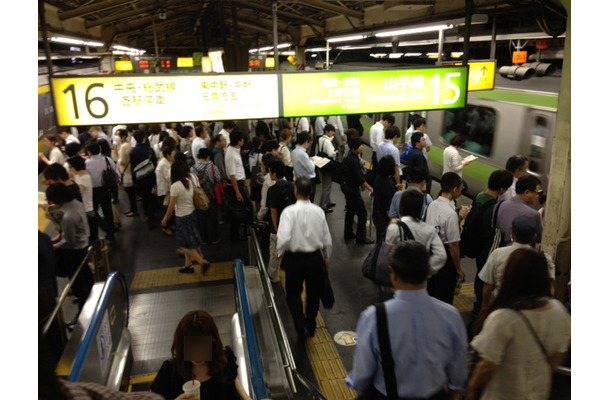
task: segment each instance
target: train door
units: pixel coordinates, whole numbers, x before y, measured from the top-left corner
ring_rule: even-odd
[[[529,116],[526,130],[527,134],[523,143],[523,152],[529,159],[529,171],[539,177],[543,183],[543,187],[547,187],[552,151],[552,140],[554,133],[555,113],[533,110]]]

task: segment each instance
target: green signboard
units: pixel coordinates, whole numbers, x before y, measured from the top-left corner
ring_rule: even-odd
[[[464,107],[466,102],[468,79],[468,68],[463,66],[453,67],[423,68],[399,70],[324,72],[282,74],[282,114],[286,117],[336,115],[355,113],[372,113],[459,108]]]

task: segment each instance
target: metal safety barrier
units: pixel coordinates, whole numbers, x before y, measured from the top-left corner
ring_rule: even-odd
[[[64,303],[78,276],[86,265],[89,269],[89,262],[93,267],[93,274],[96,281],[101,281],[110,275],[110,270],[108,258],[108,247],[104,239],[99,239],[88,247],[86,254],[79,266],[62,292],[55,307],[48,317],[46,322],[43,326],[42,331],[43,336],[47,334],[54,320],[57,318],[62,328],[64,327],[64,323],[63,316],[60,312]],[[100,263],[98,260],[98,253],[101,253],[102,257],[102,264],[100,267]],[[102,273],[106,275],[102,277]]]
[[[257,266],[262,280],[264,292],[273,325],[278,342],[283,366],[290,389],[293,394],[298,394],[300,398],[305,398],[321,400],[326,400],[322,393],[303,377],[298,373],[287,336],[275,302],[271,282],[266,270],[259,243],[254,228],[249,225],[248,232],[248,239],[250,262]]]

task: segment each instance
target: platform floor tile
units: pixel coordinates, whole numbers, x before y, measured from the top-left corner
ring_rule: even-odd
[[[202,266],[194,265],[195,272],[191,274],[177,272],[180,266],[169,268],[141,271],[136,273],[130,290],[133,291],[157,288],[178,285],[183,285],[202,282],[206,282],[230,280],[234,279],[233,262],[212,263],[207,275],[202,275]]]

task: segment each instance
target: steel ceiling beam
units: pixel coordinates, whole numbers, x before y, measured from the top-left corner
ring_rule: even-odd
[[[149,6],[140,8],[127,12],[123,12],[116,15],[106,17],[102,18],[92,21],[86,21],[85,26],[87,29],[102,25],[111,24],[130,17],[136,16],[142,14],[147,14],[155,10],[158,7],[154,4]]]
[[[360,19],[364,19],[364,12],[351,9],[335,5],[327,2],[316,0],[295,0],[295,2],[311,8],[313,8],[328,12],[331,12],[340,15],[346,15],[354,17]]]
[[[314,19],[306,16],[300,15],[278,10],[277,13],[278,17],[289,20],[301,22],[305,24],[309,24],[324,27],[326,22]],[[240,7],[252,9],[265,12],[271,16],[271,7],[261,4],[253,2],[247,2],[238,0],[234,3]]]
[[[116,7],[129,5],[132,2],[123,0],[108,0],[86,6],[79,7],[72,10],[60,12],[59,17],[60,21],[64,21],[76,17],[80,17],[91,13],[100,11]]]

